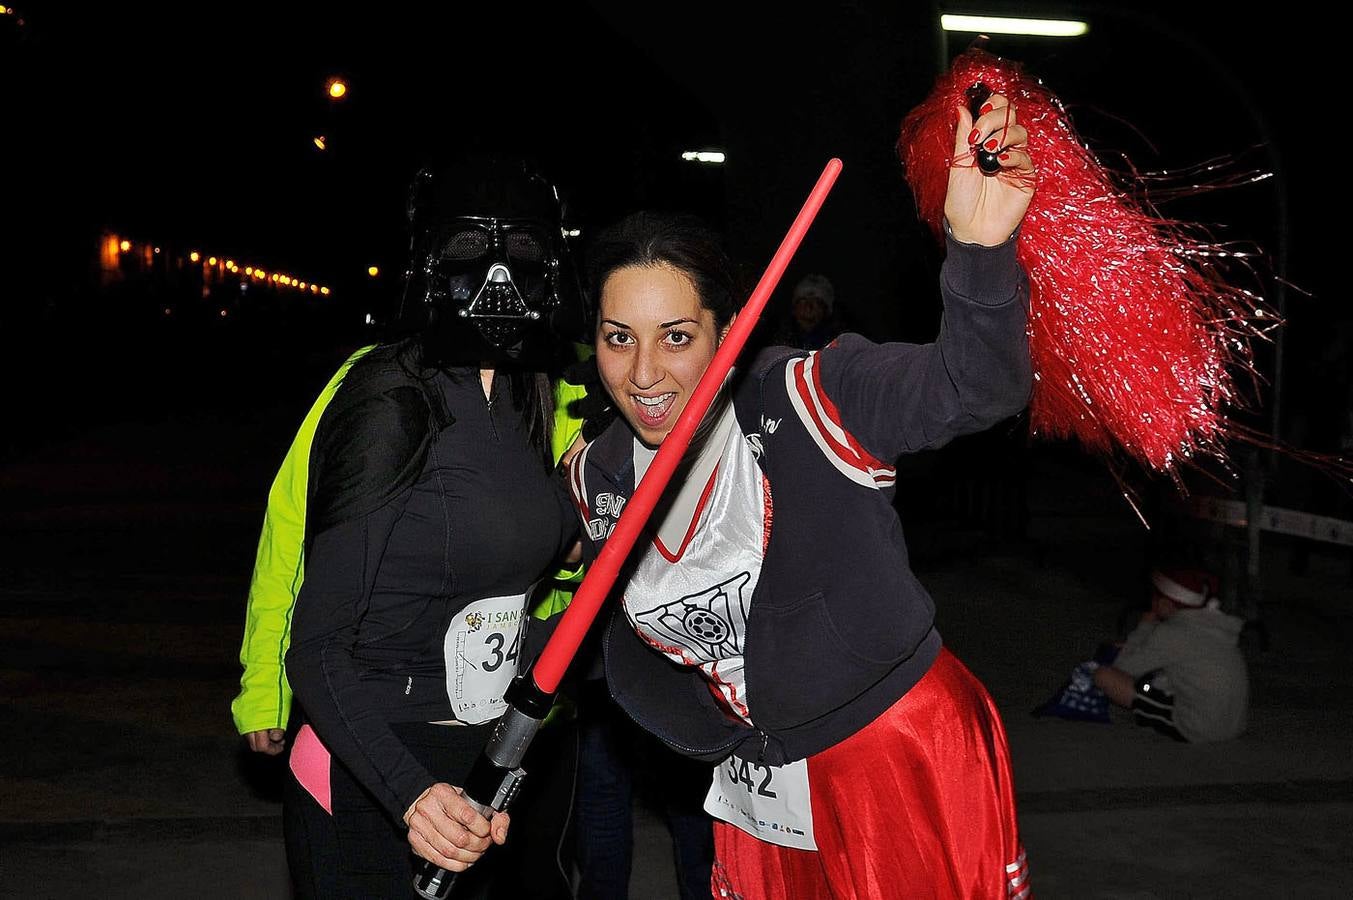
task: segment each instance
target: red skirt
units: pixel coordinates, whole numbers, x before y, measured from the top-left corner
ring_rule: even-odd
[[[983,900],[1029,900],[1032,895],[1027,864],[1018,836],[1009,751],[1000,718],[984,686],[945,648],[927,673],[907,694],[869,725],[846,740],[808,758],[812,814],[818,852],[791,849],[764,842],[726,823],[715,822],[714,897],[735,900],[855,900],[893,898],[979,898]]]

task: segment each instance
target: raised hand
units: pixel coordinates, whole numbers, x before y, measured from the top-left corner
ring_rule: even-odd
[[[956,110],[957,126],[945,204],[945,214],[951,234],[959,242],[992,246],[1004,243],[1018,227],[1024,216],[1034,192],[1035,183],[1034,170],[1027,148],[1027,130],[1017,122],[1017,111],[1002,95],[992,94],[984,104],[975,123],[968,109],[960,107]],[[994,175],[985,175],[977,166],[976,151],[979,147],[995,152],[1002,169]]]

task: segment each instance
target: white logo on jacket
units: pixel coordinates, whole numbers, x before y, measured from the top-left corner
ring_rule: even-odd
[[[618,519],[627,501],[625,497],[609,492],[602,492],[595,497],[595,510],[597,516]]]
[[[616,523],[606,518],[593,518],[588,521],[586,527],[590,539],[595,542],[600,542],[608,538],[613,531]]]
[[[658,635],[682,648],[699,661],[706,662],[741,655],[750,598],[744,596],[744,589],[750,580],[750,572],[741,573],[711,588],[635,614],[634,618]]]

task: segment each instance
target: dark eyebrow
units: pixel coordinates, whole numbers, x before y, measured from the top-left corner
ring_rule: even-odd
[[[698,324],[697,320],[687,317],[659,324],[659,329],[665,329],[670,328],[680,324]],[[630,326],[622,322],[608,318],[601,321],[605,324],[609,324],[627,330],[633,330]]]

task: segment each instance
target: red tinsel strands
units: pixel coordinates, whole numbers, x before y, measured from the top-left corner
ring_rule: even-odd
[[[898,147],[922,218],[939,234],[950,165],[972,165],[971,158],[952,160],[957,106],[965,105],[964,90],[978,82],[1007,97],[1029,132],[1028,149],[1036,170],[1036,190],[1018,238],[1018,256],[1029,276],[1031,291],[1030,343],[1035,382],[1029,413],[1034,434],[1058,438],[1074,437],[1091,450],[1110,456],[1119,448],[1145,465],[1178,478],[1178,463],[1203,454],[1225,462],[1224,441],[1234,430],[1222,410],[1243,400],[1231,379],[1234,366],[1253,370],[1250,340],[1278,324],[1257,295],[1228,284],[1219,269],[1225,257],[1237,255],[1192,234],[1192,227],[1159,217],[1147,204],[1119,188],[1077,137],[1059,100],[1014,64],[979,50],[969,50],[939,79],[931,95],[904,120]]]

